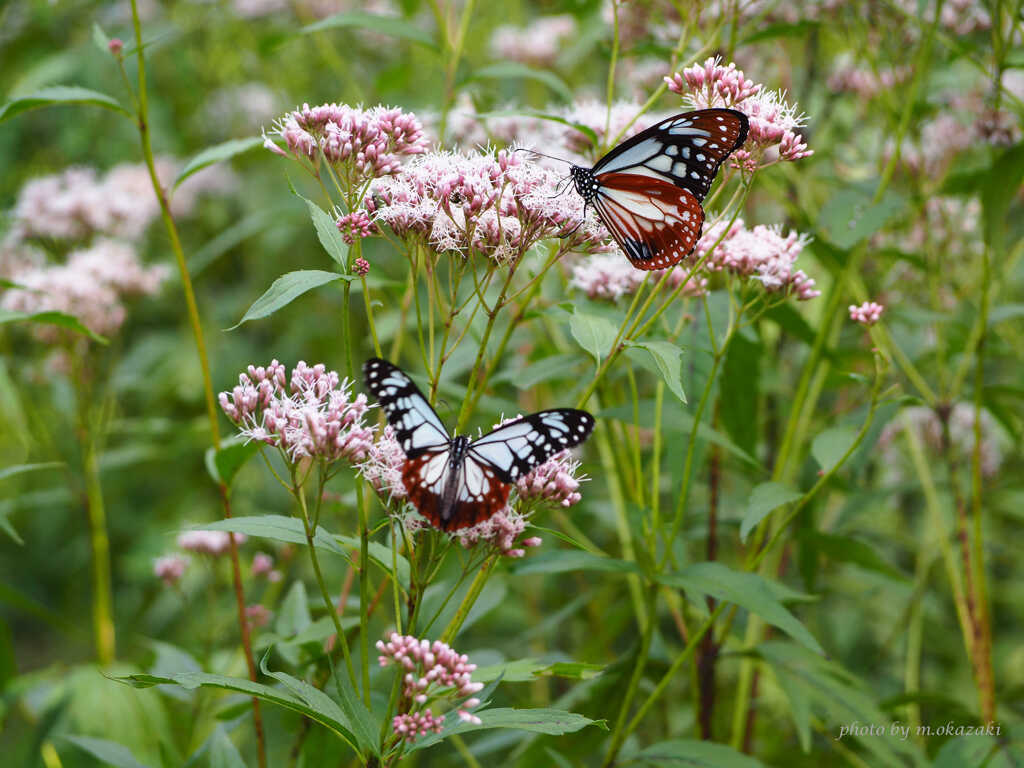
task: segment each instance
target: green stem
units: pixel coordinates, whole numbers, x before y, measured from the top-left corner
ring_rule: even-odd
[[[490,574],[499,558],[498,554],[492,554],[485,559],[475,577],[454,616],[444,631],[440,639],[443,643],[451,644],[465,620],[474,603],[483,589]]]
[[[136,0],[131,0],[131,10],[137,57],[138,96],[136,117],[143,154],[152,185],[171,244],[184,292],[189,320],[201,368],[207,414],[213,448],[219,450],[220,436],[210,367],[197,305],[181,242],[168,200],[157,176],[149,129],[145,62],[140,19]],[[242,645],[250,680],[257,681],[257,671],[249,639],[236,537],[229,532],[229,549]],[[265,742],[259,700],[253,696],[253,724],[256,736],[259,768],[266,768],[267,763]],[[221,482],[219,489],[224,505],[224,518],[231,518],[227,487]]]
[[[87,492],[87,508],[92,549],[93,581],[93,621],[97,658],[101,666],[108,666],[115,661],[115,627],[113,619],[113,602],[109,539],[107,534],[104,503],[101,484],[96,441],[91,429],[87,427],[87,431],[84,437],[84,469]]]

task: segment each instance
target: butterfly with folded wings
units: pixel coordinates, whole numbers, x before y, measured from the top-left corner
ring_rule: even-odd
[[[723,161],[746,141],[749,120],[743,113],[731,109],[715,108],[686,112],[663,120],[617,146],[590,168],[572,165],[571,177],[585,204],[594,206],[602,222],[611,233],[634,267],[644,270],[665,269],[676,264],[692,252],[700,237],[704,219],[702,203]]]
[[[582,443],[592,431],[596,420],[588,412],[572,409],[545,410],[515,419],[474,440],[464,436],[451,436],[416,384],[398,367],[383,359],[372,358],[362,366],[366,385],[378,400],[406,456],[401,476],[409,499],[419,512],[436,527],[445,531],[459,530],[487,520],[506,506],[512,484],[555,454]]]

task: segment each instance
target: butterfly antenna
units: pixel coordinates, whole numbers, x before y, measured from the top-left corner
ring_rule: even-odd
[[[540,157],[543,157],[572,165],[570,161],[565,159],[545,154],[529,148],[521,147],[512,150],[515,152],[524,151]]]

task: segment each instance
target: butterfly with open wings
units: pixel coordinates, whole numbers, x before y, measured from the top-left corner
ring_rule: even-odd
[[[425,397],[409,376],[388,361],[373,357],[362,366],[366,385],[380,403],[406,456],[401,476],[409,499],[420,513],[440,530],[453,531],[474,525],[488,519],[505,507],[513,483],[557,453],[582,443],[592,431],[595,421],[588,412],[572,409],[546,410],[518,418],[475,440],[462,436],[451,436]]]
[[[602,222],[611,233],[634,267],[644,270],[664,269],[675,265],[693,251],[701,235],[704,213],[701,203],[708,192],[722,162],[745,142],[748,130],[748,119],[743,113],[730,109],[715,108],[682,113],[657,123],[614,148],[590,169],[572,165],[571,175],[577,191],[588,205],[593,204]]]

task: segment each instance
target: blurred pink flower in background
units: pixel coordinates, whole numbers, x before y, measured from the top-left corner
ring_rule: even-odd
[[[884,310],[884,306],[871,300],[860,305],[850,305],[848,309],[851,320],[865,326],[872,326],[879,320]]]
[[[508,25],[496,27],[492,35],[490,45],[496,57],[500,59],[516,61],[535,66],[549,67],[554,64],[559,54],[565,50],[568,40],[576,34],[577,28],[575,20],[570,14],[540,17],[524,27],[519,27]]]
[[[113,240],[100,240],[88,248],[71,252],[63,265],[23,266],[7,276],[20,287],[7,290],[0,298],[0,309],[30,314],[49,311],[57,311],[75,316],[93,332],[108,336],[120,328],[127,316],[123,301],[127,297],[155,294],[170,272],[168,265],[143,266],[131,245]],[[51,343],[67,338],[68,332],[56,326],[34,325],[31,331],[36,338]]]
[[[177,554],[172,554],[159,557],[155,559],[153,565],[154,575],[161,580],[168,586],[176,585],[182,577],[189,563],[188,558]]]
[[[183,550],[199,554],[217,556],[227,553],[230,548],[229,532],[213,530],[189,530],[177,535],[177,546]],[[234,537],[237,545],[243,544],[247,538],[245,534],[235,532]]]
[[[980,418],[976,418],[976,412],[973,402],[959,402],[938,410],[924,406],[913,406],[902,409],[883,429],[878,442],[882,457],[881,463],[898,479],[906,462],[906,451],[902,443],[904,430],[911,429],[922,442],[935,454],[942,455],[947,445],[944,435],[943,419],[948,430],[948,444],[962,460],[973,455],[975,441],[975,423],[977,422],[981,437],[979,445],[981,473],[987,478],[997,474],[1004,460],[1006,447],[1011,443],[1007,434],[987,410],[980,409]]]

